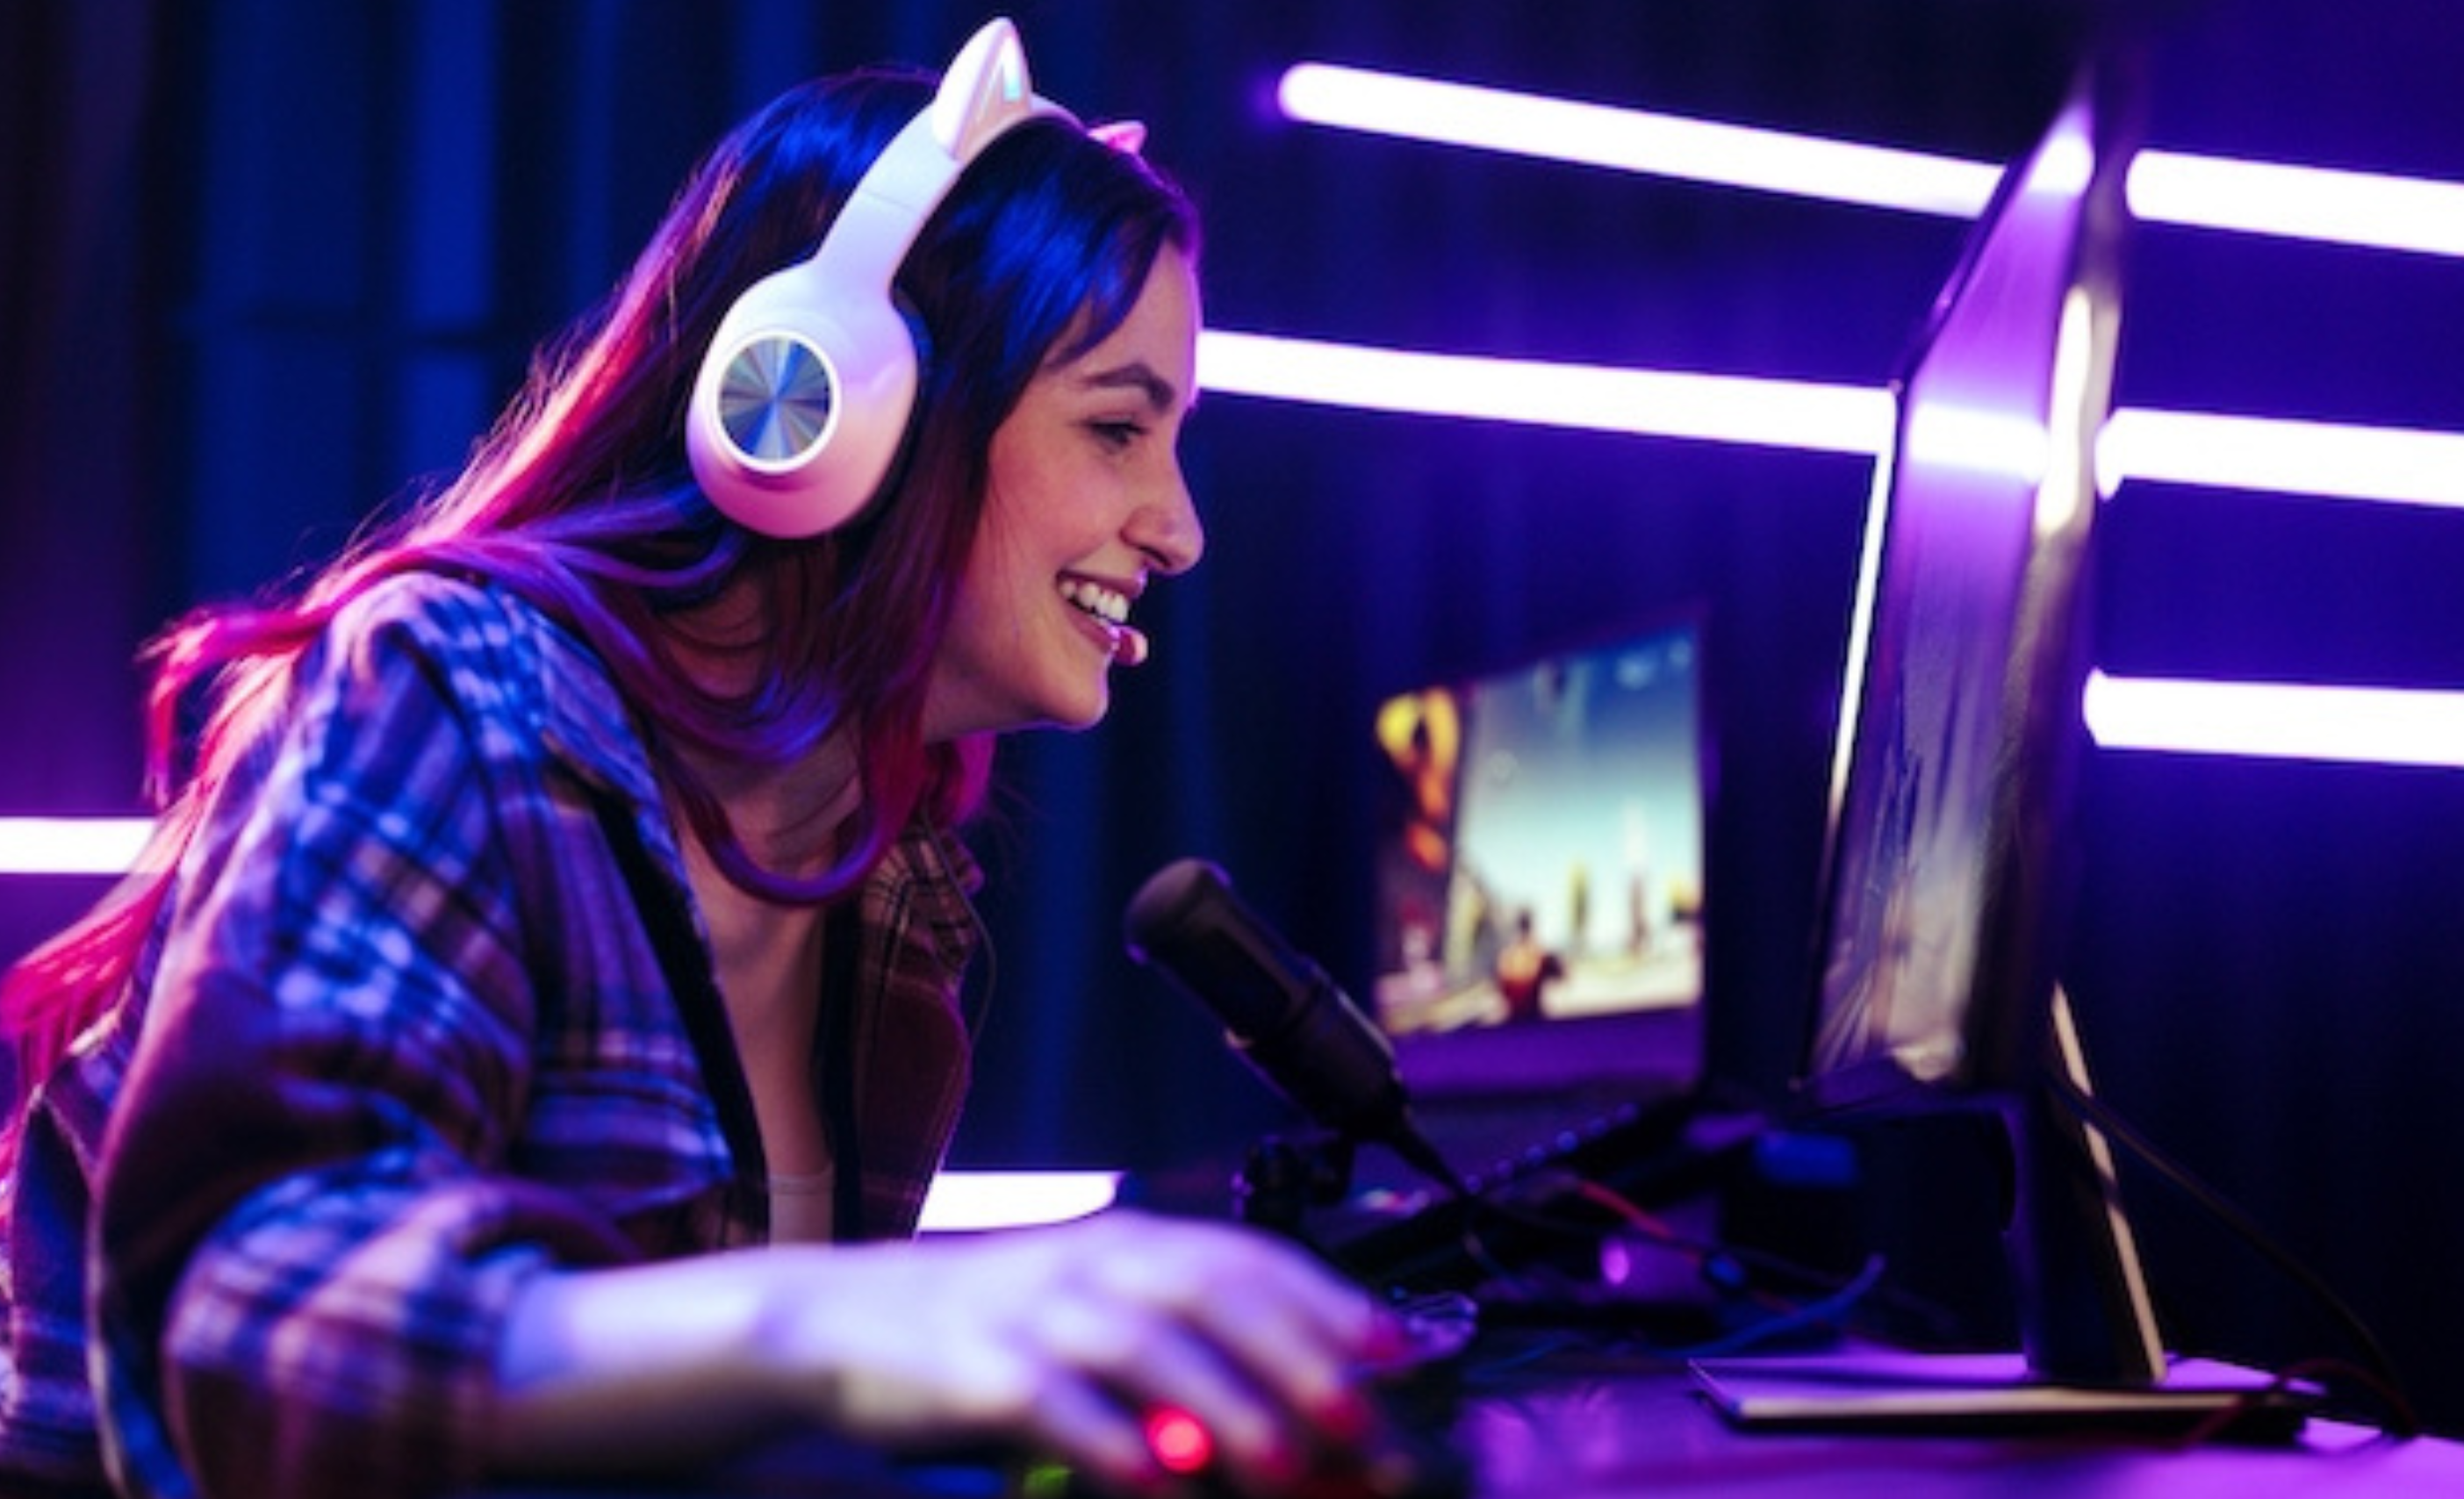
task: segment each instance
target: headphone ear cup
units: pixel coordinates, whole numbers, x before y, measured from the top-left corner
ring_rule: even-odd
[[[908,324],[889,299],[845,293],[811,260],[771,275],[746,292],[724,318],[697,381],[686,430],[689,453],[704,492],[723,514],[756,531],[786,539],[808,537],[845,525],[861,514],[881,490],[901,447],[914,403],[918,377],[917,351]]]
[[[910,426],[918,386],[918,340],[896,305],[895,274],[919,232],[970,162],[991,142],[1029,118],[1069,116],[1033,94],[1014,25],[998,18],[982,27],[955,58],[930,106],[898,132],[856,183],[812,257],[758,280],[728,310],[704,356],[686,412],[686,446],[696,481],[721,513],[754,531],[789,540],[811,537],[849,522],[873,501],[889,477]]]

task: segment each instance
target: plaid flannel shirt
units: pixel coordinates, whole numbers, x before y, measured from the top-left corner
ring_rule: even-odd
[[[675,839],[634,726],[596,658],[533,608],[495,590],[425,575],[390,582],[346,610],[297,675],[293,700],[211,808],[126,999],[34,1096],[7,1229],[0,1470],[72,1491],[103,1491],[97,1452],[126,1495],[382,1496],[436,1493],[473,1482],[503,1317],[529,1275],[703,1251],[761,1238],[759,1195],[741,1190],[759,1148]],[[922,827],[907,833],[863,892],[854,1049],[868,1226],[910,1233],[957,1122],[971,1053],[958,988],[979,933],[967,898],[980,875],[962,849]],[[691,936],[692,993],[652,937],[662,919]]]

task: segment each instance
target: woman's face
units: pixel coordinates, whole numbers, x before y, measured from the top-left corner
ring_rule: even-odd
[[[1110,671],[1145,660],[1149,644],[1128,615],[1153,575],[1178,573],[1197,563],[1204,537],[1179,468],[1177,442],[1192,403],[1200,306],[1194,267],[1185,254],[1168,245],[1159,253],[1130,314],[1113,332],[1075,360],[1040,370],[991,440],[986,504],[928,691],[925,730],[932,740],[1035,725],[1089,726],[1108,710]]]

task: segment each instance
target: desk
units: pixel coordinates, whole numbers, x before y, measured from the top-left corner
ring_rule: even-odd
[[[2344,1423],[2313,1420],[2294,1445],[2261,1447],[2207,1444],[2184,1449],[2157,1439],[2084,1434],[1990,1437],[1739,1432],[1700,1400],[1684,1369],[1672,1365],[1639,1366],[1601,1359],[1558,1359],[1527,1365],[1485,1366],[1475,1352],[1453,1429],[1474,1470],[1473,1499],[1785,1499],[1789,1496],[1881,1496],[1884,1499],[2320,1499],[2464,1495],[2464,1444],[2431,1438],[2400,1443]],[[625,1499],[1018,1499],[1016,1476],[990,1466],[903,1470],[821,1442],[798,1442],[757,1455],[728,1472],[674,1487],[626,1487]],[[608,1490],[559,1485],[490,1489],[481,1499],[617,1499]]]
[[[1478,1395],[1463,1410],[1457,1436],[1476,1463],[1480,1499],[1582,1499],[1586,1496],[1688,1496],[1883,1495],[1890,1499],[2265,1499],[2269,1496],[2360,1496],[2464,1495],[2464,1445],[2426,1439],[2399,1443],[2353,1426],[2313,1420],[2297,1444],[2280,1447],[2175,1446],[2154,1439],[2076,1434],[1998,1437],[1738,1432],[1702,1402],[1681,1370],[1608,1373],[1538,1381],[1531,1389]]]

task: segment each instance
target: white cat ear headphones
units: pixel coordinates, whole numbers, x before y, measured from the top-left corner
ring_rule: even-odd
[[[686,436],[691,467],[703,492],[725,516],[757,532],[786,539],[810,537],[845,524],[866,510],[885,483],[906,432],[918,386],[918,356],[913,335],[893,302],[892,280],[923,226],[982,148],[1024,120],[1068,114],[1033,94],[1018,32],[1008,19],[995,19],[976,33],[953,61],[932,103],[899,132],[857,183],[814,255],[754,283],[727,311],[703,360],[688,408]]]

